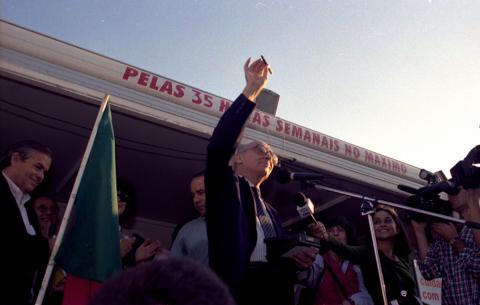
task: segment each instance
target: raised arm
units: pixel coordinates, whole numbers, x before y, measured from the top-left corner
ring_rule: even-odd
[[[363,260],[368,260],[375,259],[373,251],[373,248],[362,246],[350,246],[338,240],[329,234],[328,234],[326,229],[322,222],[318,222],[315,224],[309,224],[308,227],[311,231],[314,236],[323,240],[328,244],[329,249],[333,251],[341,257],[342,259],[347,260],[354,264],[359,264]]]
[[[317,221],[316,223],[312,223],[308,225],[308,227],[311,231],[314,236],[324,241],[328,243],[330,238],[324,225],[322,222]]]
[[[239,189],[239,181],[229,163],[242,139],[250,116],[254,110],[256,105],[252,102],[257,96],[265,85],[268,79],[268,66],[259,59],[250,65],[251,59],[248,59],[244,66],[246,85],[243,91],[222,116],[212,134],[207,149],[205,180],[206,202],[206,220],[209,245],[209,265],[222,276],[229,285],[234,285],[242,278],[248,262],[245,258],[249,256],[252,250],[250,240],[254,240],[251,236],[246,234],[243,226],[248,226],[245,208],[242,204],[242,194]],[[233,265],[233,261],[239,262]]]
[[[432,223],[430,227],[431,227],[432,231],[438,235],[442,237],[445,242],[449,242],[455,238],[459,238],[459,235],[455,226],[453,223],[449,222],[448,224],[440,223]],[[468,247],[466,243],[462,239],[458,239],[452,246],[457,257],[459,256],[463,249],[464,249]]]
[[[265,85],[268,80],[268,66],[261,60],[263,59],[258,59],[250,65],[251,59],[250,57],[245,64],[244,67],[246,82],[247,83],[243,93],[250,101],[254,101]]]
[[[426,228],[426,222],[424,221],[419,222],[415,220],[412,220],[411,223],[414,230],[417,242],[417,251],[419,259],[421,260],[425,259],[426,256],[429,248],[428,241],[425,230]]]
[[[265,65],[260,58],[250,65],[251,59],[249,57],[244,66],[246,85],[241,95],[230,105],[228,109],[221,118],[214,131],[207,149],[207,167],[206,184],[212,187],[221,187],[231,173],[229,169],[229,162],[236,150],[242,139],[245,128],[248,122],[248,119],[255,107],[253,101],[264,87],[268,79],[268,72],[267,74],[268,65]]]

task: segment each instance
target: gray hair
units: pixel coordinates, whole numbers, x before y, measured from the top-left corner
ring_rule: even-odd
[[[42,153],[46,155],[51,159],[52,157],[52,153],[50,149],[45,145],[35,140],[25,140],[16,143],[7,150],[2,157],[0,163],[0,171],[7,167],[11,165],[11,158],[14,153],[19,153],[20,156],[23,162],[30,157],[36,152]]]
[[[241,145],[239,145],[235,154],[233,158],[233,162],[232,167],[233,172],[235,172],[237,168],[236,158],[235,158],[237,154],[239,154],[245,152],[245,147],[251,143],[250,141],[250,143]]]
[[[194,178],[201,177],[205,176],[206,169],[204,168],[196,172],[192,175],[192,179]]]

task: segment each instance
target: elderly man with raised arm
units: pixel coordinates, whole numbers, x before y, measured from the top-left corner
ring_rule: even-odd
[[[249,118],[255,107],[254,101],[268,80],[268,65],[260,59],[250,64],[250,58],[244,66],[245,75],[247,84],[243,92],[223,115],[214,131],[207,149],[207,167],[205,176],[206,196],[206,216],[209,245],[210,266],[228,283],[236,299],[239,304],[293,304],[293,285],[299,274],[312,266],[316,253],[306,250],[301,253],[295,253],[286,264],[280,265],[267,260],[265,238],[285,235],[278,212],[262,199],[259,187],[270,175],[278,159],[268,144],[256,140],[238,149]],[[233,157],[235,166],[230,167],[229,163]]]

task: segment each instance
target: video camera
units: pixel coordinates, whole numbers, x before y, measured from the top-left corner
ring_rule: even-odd
[[[458,188],[450,181],[441,181],[439,174],[432,173],[424,169],[422,169],[419,174],[420,178],[428,182],[427,186],[417,189],[402,185],[396,186],[401,190],[414,195],[406,200],[405,205],[411,207],[451,217],[453,209],[449,201],[441,198],[439,193],[444,192],[448,193],[450,195],[454,195],[458,194]],[[446,222],[438,218],[430,217],[420,213],[406,211],[409,216],[409,220],[423,221],[428,220],[432,222]]]
[[[444,192],[452,196],[457,195],[461,186],[465,189],[480,187],[480,168],[472,165],[480,162],[480,145],[476,145],[468,154],[464,160],[458,162],[450,171],[453,178],[447,181],[443,176],[441,180],[439,174],[430,172],[422,169],[419,174],[420,178],[428,182],[427,186],[416,189],[407,186],[397,185],[399,189],[415,195],[408,198],[406,202],[407,206],[416,208],[448,216],[451,216],[453,210],[449,202],[440,198],[439,193]],[[409,214],[411,219],[422,221],[427,218],[422,214],[413,212]],[[431,218],[430,222],[444,222],[442,220]]]
[[[472,149],[465,158],[464,160],[458,162],[455,166],[451,168],[450,172],[452,176],[452,181],[455,186],[461,186],[465,189],[476,188],[480,185],[480,168],[472,165],[480,163],[480,145],[478,145]]]

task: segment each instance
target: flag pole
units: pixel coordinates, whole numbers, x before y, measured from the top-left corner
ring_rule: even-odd
[[[101,105],[93,128],[91,133],[83,159],[79,169],[77,175],[63,218],[52,252],[50,256],[48,265],[35,304],[40,305],[44,302],[43,301],[55,262],[54,259],[58,251],[60,245],[63,239],[70,216],[84,172],[89,158],[98,129],[98,127],[104,112],[110,96],[110,94],[106,94]]]

